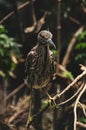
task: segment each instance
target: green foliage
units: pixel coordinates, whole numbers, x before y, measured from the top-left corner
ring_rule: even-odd
[[[84,39],[86,36],[86,31],[84,31],[79,35],[78,39],[79,41],[84,40]]]
[[[5,8],[10,8],[11,6],[10,2],[9,2],[6,0],[0,0],[0,5],[2,5],[2,7],[5,6]]]
[[[5,33],[7,32],[4,26],[0,25],[0,34]]]
[[[79,35],[78,40],[78,42],[76,46],[75,45],[75,50],[77,53],[76,57],[75,55],[75,60],[81,62],[85,62],[86,56],[86,40],[85,42],[86,35],[86,31],[84,31]]]
[[[57,58],[58,52],[57,50],[52,50],[55,60]]]
[[[14,39],[15,38],[11,38],[5,33],[7,33],[6,29],[1,25],[0,26],[0,76],[3,77],[12,76],[13,77],[14,76],[13,72],[16,67],[16,66],[19,61],[21,57],[21,53],[20,52],[19,47],[21,47],[21,45],[17,44]]]
[[[75,49],[86,49],[86,43],[84,42],[80,42],[80,43],[76,45]]]
[[[82,117],[78,119],[80,122],[86,123],[86,118],[84,117]]]
[[[84,54],[78,54],[75,58],[76,61],[81,60],[83,63],[83,59],[85,59],[86,57],[86,53],[82,53]]]
[[[67,78],[68,79],[73,79],[73,76],[71,72],[67,71],[65,71],[64,73],[63,71],[63,76]]]
[[[82,1],[84,5],[85,7],[86,5],[86,0],[82,0]]]

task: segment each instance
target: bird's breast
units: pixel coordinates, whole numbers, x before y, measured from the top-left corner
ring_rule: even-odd
[[[47,47],[37,47],[34,51],[33,49],[34,53],[33,58],[31,63],[32,63],[29,69],[28,76],[28,80],[27,80],[29,85],[36,89],[40,89],[47,86],[51,79],[53,75],[52,67],[54,65],[52,64],[53,62],[51,54],[51,53],[50,49],[49,51]]]
[[[38,53],[37,65],[35,70],[34,71],[34,81],[33,88],[37,89],[45,87],[50,81],[52,76],[51,68],[52,62],[50,55],[50,53],[45,50],[41,49],[40,53]]]

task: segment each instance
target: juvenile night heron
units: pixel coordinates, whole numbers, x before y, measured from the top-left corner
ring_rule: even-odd
[[[52,51],[50,50],[50,46],[54,47],[55,48],[56,48],[55,45],[52,40],[52,36],[51,32],[47,31],[48,30],[44,30],[40,32],[39,33],[37,37],[37,39],[38,41],[36,46],[32,48],[30,52],[28,53],[25,64],[25,72],[26,76],[25,78],[25,82],[30,88],[31,89],[46,89],[44,90],[47,91],[47,86],[52,79],[53,75],[55,71],[54,68],[55,68],[54,65],[54,60]],[[49,96],[47,92],[45,93],[47,93],[48,97]]]

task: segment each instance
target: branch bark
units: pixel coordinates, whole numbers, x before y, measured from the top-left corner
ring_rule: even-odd
[[[71,52],[74,46],[79,35],[81,34],[85,27],[85,25],[83,26],[81,26],[74,34],[70,42],[65,55],[62,62],[62,64],[66,69],[66,67],[68,63]]]
[[[5,16],[5,17],[0,20],[0,24],[2,24],[4,22],[14,14],[14,11],[11,12]],[[20,10],[27,6],[30,2],[26,2],[22,4],[16,9]]]
[[[84,76],[86,75],[86,70],[84,68],[84,71],[74,79],[72,83],[71,83],[60,93],[55,95],[53,98],[55,101],[58,97],[59,99],[65,92],[66,94],[66,90],[67,91],[77,82]],[[81,69],[83,68],[85,67],[81,67]]]
[[[76,121],[77,126],[84,128],[86,128],[86,124],[82,123],[77,121],[77,123]]]
[[[77,109],[79,101],[81,97],[86,90],[86,84],[85,84],[82,90],[79,94],[75,102],[74,109],[74,130],[76,130],[77,124]]]
[[[46,15],[47,16],[51,14],[51,13],[47,11],[45,11],[42,17],[37,21],[34,19],[33,21],[33,25],[29,27],[26,27],[24,31],[26,33],[34,32],[38,33],[41,29],[45,22]],[[35,15],[34,13],[33,16]]]

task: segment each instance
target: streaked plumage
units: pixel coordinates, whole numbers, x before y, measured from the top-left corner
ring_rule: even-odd
[[[52,98],[47,92],[48,88],[47,87],[49,83],[52,79],[54,72],[54,61],[53,54],[49,47],[51,44],[54,48],[55,46],[52,40],[52,34],[48,31],[44,30],[44,31],[39,32],[37,39],[38,39],[37,45],[31,49],[32,50],[28,53],[25,64],[25,82],[30,88],[31,97],[29,110],[29,114],[28,119],[26,125],[27,128],[30,121],[31,121],[32,111],[32,105],[33,93],[32,89],[40,89],[44,88],[45,91],[48,96],[53,102],[55,104]]]
[[[53,76],[54,72],[54,60],[52,51],[49,48],[50,44],[54,46],[55,48],[55,46],[51,39],[52,39],[52,34],[48,31],[44,31],[46,30],[42,31],[38,34],[38,42],[36,46],[32,48],[32,50],[28,53],[25,64],[25,75],[26,73],[25,81],[28,86],[36,89],[40,89],[46,87],[47,87],[47,85],[51,80]]]

